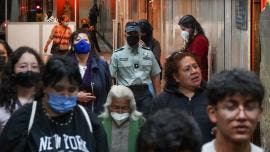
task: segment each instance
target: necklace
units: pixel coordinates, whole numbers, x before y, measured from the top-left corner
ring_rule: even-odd
[[[74,113],[73,110],[71,111],[69,115],[70,115],[68,121],[67,121],[63,123],[58,122],[55,120],[50,116],[49,115],[47,111],[43,106],[42,108],[44,113],[50,121],[54,123],[59,126],[66,126],[70,124],[73,118]]]

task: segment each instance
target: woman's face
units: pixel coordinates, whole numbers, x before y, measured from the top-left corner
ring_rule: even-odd
[[[17,73],[30,71],[35,72],[40,72],[40,68],[37,60],[35,56],[32,54],[28,52],[27,52],[23,54],[15,65],[14,68],[14,73],[17,74]]]
[[[84,40],[89,44],[90,44],[90,41],[87,34],[83,33],[79,33],[77,37],[78,38],[75,38],[73,42],[75,46],[78,42],[79,44],[79,41]]]
[[[187,57],[182,58],[182,60],[178,61],[178,69],[177,73],[174,74],[174,79],[178,82],[181,87],[194,90],[194,89],[199,87],[201,83],[202,77],[200,68],[198,64],[195,60],[195,59],[189,56],[185,56]]]
[[[3,56],[5,58],[5,62],[7,62],[7,60],[8,56],[7,51],[2,43],[0,43],[0,56]]]
[[[68,78],[69,77],[65,77],[59,81],[58,82],[53,85],[55,86],[50,86],[46,87],[44,91],[46,92],[44,93],[48,95],[51,94],[55,94],[68,97],[75,96],[77,96],[77,94],[79,90],[79,86],[74,84],[71,84]]]
[[[193,32],[193,29],[192,28],[188,28],[183,26],[180,26],[181,30],[184,31],[188,32],[191,36]]]

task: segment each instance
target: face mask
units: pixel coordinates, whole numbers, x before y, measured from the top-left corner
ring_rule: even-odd
[[[80,40],[76,45],[75,43],[74,49],[77,54],[86,54],[90,52],[91,50],[90,44],[88,43],[84,40]]]
[[[129,118],[129,113],[120,113],[122,114],[115,112],[111,112],[111,114],[110,112],[111,116],[118,125],[120,125],[124,122]]]
[[[139,47],[138,46],[139,38],[139,36],[127,36],[127,43],[130,47],[135,48]]]
[[[64,27],[65,26],[68,26],[69,23],[67,22],[63,22]]]
[[[36,84],[41,80],[41,76],[39,72],[28,71],[26,72],[21,72],[16,74],[15,77],[16,84],[17,84],[23,87],[28,88],[32,87]]]
[[[0,56],[0,71],[2,71],[6,63],[6,57],[4,56]]]
[[[188,41],[189,37],[189,33],[186,31],[182,31],[181,34],[182,38],[186,41]]]
[[[49,99],[48,103],[50,107],[54,112],[59,113],[65,113],[70,111],[76,106],[77,102],[77,97],[75,96],[68,97],[60,95],[53,94],[49,94]]]

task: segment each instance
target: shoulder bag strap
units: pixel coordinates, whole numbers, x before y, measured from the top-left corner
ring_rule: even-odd
[[[36,110],[37,105],[37,101],[34,101],[32,105],[32,109],[29,123],[28,128],[28,136],[29,134],[33,124]]]
[[[93,133],[92,125],[90,119],[90,118],[87,112],[84,107],[78,104],[79,109],[80,108],[84,115],[89,127],[91,133]]]

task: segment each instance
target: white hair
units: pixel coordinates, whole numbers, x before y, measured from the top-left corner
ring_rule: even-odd
[[[132,91],[128,87],[121,85],[113,85],[110,90],[107,97],[106,102],[103,106],[104,106],[104,112],[99,115],[100,118],[108,118],[110,115],[109,106],[110,106],[112,102],[112,98],[122,98],[127,97],[129,100],[129,107],[131,111],[130,115],[133,120],[137,120],[140,117],[142,117],[142,113],[136,110],[136,103],[134,95]]]

